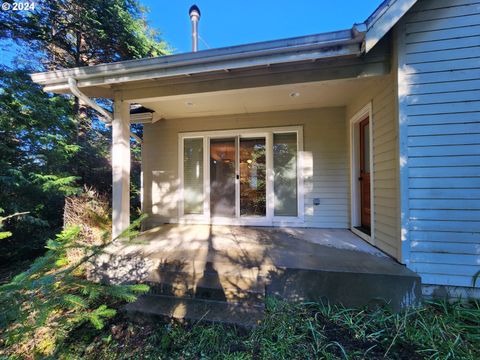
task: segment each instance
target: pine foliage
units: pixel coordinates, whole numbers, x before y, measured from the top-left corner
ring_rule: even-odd
[[[103,329],[106,320],[116,315],[115,307],[124,302],[134,302],[138,295],[149,291],[148,286],[143,284],[125,285],[109,285],[87,281],[85,271],[86,265],[103,252],[108,243],[99,244],[86,244],[78,239],[82,229],[80,226],[67,227],[53,239],[48,240],[45,255],[36,259],[29,269],[13,278],[11,282],[0,287],[0,329],[5,329],[0,334],[0,355],[17,355],[36,354],[40,356],[52,356],[72,330],[85,323],[89,323],[94,329]],[[68,252],[72,249],[80,249],[84,256],[80,261],[69,261]],[[120,238],[124,239],[135,231],[129,228]]]

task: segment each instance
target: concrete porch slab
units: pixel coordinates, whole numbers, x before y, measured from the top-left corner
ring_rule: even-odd
[[[233,302],[253,297],[262,299],[259,288],[263,288],[266,294],[273,295],[296,301],[328,301],[349,306],[361,306],[373,302],[389,303],[394,310],[417,304],[420,298],[420,277],[349,231],[336,229],[280,228],[167,224],[142,233],[137,240],[137,244],[112,244],[106,253],[97,260],[97,265],[91,276],[96,280],[125,283],[143,281],[158,285],[157,294],[193,298],[211,294],[209,300]]]

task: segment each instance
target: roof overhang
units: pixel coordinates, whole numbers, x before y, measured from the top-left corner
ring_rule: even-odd
[[[77,87],[86,89],[94,87],[102,97],[112,97],[114,89],[130,83],[154,80],[167,80],[171,78],[186,77],[196,75],[256,69],[278,64],[295,66],[299,63],[312,61],[354,57],[360,56],[365,34],[363,26],[355,26],[351,29],[272,41],[263,42],[175,55],[125,61],[107,64],[32,74],[33,81],[44,86],[44,91],[59,93],[70,93],[68,78],[74,78],[77,82]]]
[[[206,80],[218,79],[230,81],[235,78],[253,76],[260,77],[282,72],[285,79],[290,76],[285,74],[307,69],[306,63],[319,63],[324,71],[330,72],[336,76],[337,70],[333,72],[327,68],[333,62],[344,68],[360,65],[358,59],[367,63],[382,51],[371,51],[392,28],[405,13],[415,4],[417,0],[385,0],[364,23],[355,25],[350,29],[313,35],[249,44],[153,58],[139,59],[99,65],[32,74],[33,81],[44,86],[44,91],[58,93],[71,93],[68,79],[75,79],[78,88],[88,96],[94,97],[113,98],[115,90],[136,91],[141,88],[155,86],[159,87],[158,93],[162,96],[166,95],[164,88],[169,85],[168,93],[184,91],[186,81],[203,82],[206,87]],[[366,74],[377,75],[383,71],[380,59],[376,64],[368,64],[369,69],[349,72],[341,71],[343,77],[358,77]],[[326,76],[322,75],[314,79],[305,80],[298,77],[291,77],[287,81],[316,81]],[[259,86],[269,85],[268,81],[257,81]],[[319,71],[318,67],[314,68],[310,67],[310,71]],[[203,91],[198,85],[193,91]],[[246,86],[232,83],[228,86]],[[372,65],[378,68],[371,71]],[[130,95],[131,100],[136,96]],[[226,78],[225,74],[232,75]]]

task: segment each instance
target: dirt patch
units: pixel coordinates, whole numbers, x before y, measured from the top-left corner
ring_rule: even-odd
[[[363,353],[370,359],[374,360],[381,359],[399,359],[412,360],[423,359],[416,352],[416,348],[412,345],[401,343],[396,343],[389,349],[383,344],[377,341],[366,341],[361,339],[355,338],[355,334],[349,329],[341,326],[323,316],[317,316],[317,318],[323,325],[324,334],[330,342],[336,342],[342,346],[347,353]],[[339,346],[337,349],[331,351],[341,358],[342,352]]]

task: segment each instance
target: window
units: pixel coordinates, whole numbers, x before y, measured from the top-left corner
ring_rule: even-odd
[[[297,216],[297,154],[297,133],[278,133],[273,135],[273,147],[274,191],[274,216]]]
[[[184,160],[183,164],[184,198],[184,214],[203,214],[204,194],[203,150],[203,138],[186,138],[184,141]]]

